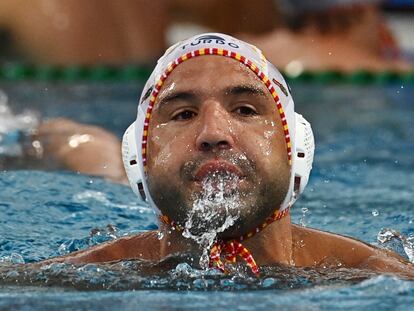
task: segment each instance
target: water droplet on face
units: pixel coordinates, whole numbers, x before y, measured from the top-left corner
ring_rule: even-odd
[[[158,231],[157,236],[158,240],[162,240],[164,238],[164,234],[160,231]]]
[[[165,91],[172,91],[175,87],[175,82],[172,82],[170,85]]]
[[[239,159],[242,160],[247,160],[247,156],[243,153],[239,155]]]
[[[264,133],[264,137],[267,139],[271,138],[274,134],[276,132],[272,131],[265,131]]]
[[[158,124],[156,127],[156,129],[159,129],[164,127],[168,124],[166,123],[161,123],[163,124]]]

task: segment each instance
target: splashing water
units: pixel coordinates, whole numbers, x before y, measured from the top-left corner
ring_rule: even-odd
[[[315,286],[350,284],[356,283],[362,280],[376,276],[378,273],[371,271],[333,267],[308,269],[275,265],[262,267],[263,278],[249,277],[238,271],[233,271],[225,275],[216,270],[201,270],[193,268],[189,262],[191,255],[180,254],[156,263],[138,260],[96,264],[89,264],[78,266],[66,263],[52,263],[48,265],[29,264],[25,265],[7,262],[0,264],[0,285],[25,285],[52,288],[57,286],[84,291],[109,290],[113,291],[128,290],[153,289],[178,291],[183,290],[206,291],[204,290],[225,291],[275,289],[294,289],[309,288]],[[155,275],[154,268],[158,271]]]
[[[239,181],[239,177],[233,174],[223,174],[215,172],[202,180],[202,192],[195,200],[191,209],[184,227],[183,236],[194,240],[202,249],[202,253],[199,264],[203,269],[207,269],[209,264],[209,252],[211,247],[215,241],[218,234],[224,231],[233,225],[240,215],[240,194],[237,187]]]
[[[411,263],[414,263],[414,237],[406,237],[399,232],[395,230],[387,228],[384,228],[378,233],[377,238],[378,242],[382,243],[380,244],[385,244],[394,240],[395,240],[402,243],[402,246],[406,255],[407,255],[408,259]]]
[[[300,223],[302,227],[306,227],[307,226],[306,221],[306,213],[309,211],[308,208],[304,207],[302,208],[301,209],[302,213],[302,217],[300,219]]]
[[[15,156],[19,156],[23,153],[22,147],[19,142],[19,136],[22,134],[28,135],[33,133],[40,121],[38,115],[32,111],[26,110],[19,114],[14,115],[11,110],[8,104],[8,97],[4,92],[0,90],[0,155]]]
[[[24,258],[19,254],[17,253],[11,253],[11,255],[9,256],[1,256],[0,259],[0,263],[11,263],[20,264],[24,264],[25,262]]]

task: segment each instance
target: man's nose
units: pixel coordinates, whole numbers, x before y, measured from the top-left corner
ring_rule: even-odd
[[[234,143],[231,127],[231,120],[229,119],[229,115],[225,108],[220,105],[220,103],[214,101],[204,102],[205,106],[202,112],[200,120],[200,128],[196,140],[197,149],[201,151],[212,151],[224,149],[230,149],[233,147]]]

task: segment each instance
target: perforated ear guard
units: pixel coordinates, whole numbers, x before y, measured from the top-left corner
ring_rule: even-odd
[[[292,205],[293,203],[304,190],[308,182],[313,160],[315,147],[313,133],[310,124],[302,115],[295,113],[295,127],[296,131],[295,136],[295,145],[292,166],[291,178],[293,179],[290,186],[294,188],[288,191],[288,195],[293,197],[288,199]],[[124,165],[128,179],[132,189],[136,195],[145,201],[146,197],[143,185],[143,174],[138,155],[137,140],[135,136],[135,122],[128,127],[123,137],[122,146],[122,153]]]
[[[137,143],[135,132],[135,121],[127,129],[123,135],[122,146],[122,154],[123,162],[128,179],[131,187],[134,193],[143,200],[146,201],[146,196],[144,191],[143,182],[143,174],[141,166],[139,162]]]
[[[310,123],[301,115],[295,112],[295,145],[292,166],[293,192],[295,197],[299,196],[304,190],[308,182],[310,173],[312,166],[315,146],[313,132]]]

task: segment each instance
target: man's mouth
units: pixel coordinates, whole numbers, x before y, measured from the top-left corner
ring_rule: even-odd
[[[201,182],[209,178],[217,178],[222,177],[228,179],[241,180],[245,178],[243,172],[236,166],[225,161],[221,160],[216,160],[212,161],[209,161],[201,165],[196,171],[193,179],[197,182]]]

